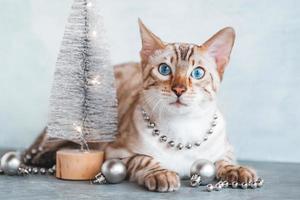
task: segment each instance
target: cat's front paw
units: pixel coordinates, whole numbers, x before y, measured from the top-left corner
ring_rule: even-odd
[[[145,186],[148,190],[152,191],[165,192],[169,192],[178,190],[180,186],[180,179],[177,173],[172,171],[165,170],[150,174],[148,174],[145,178]]]
[[[255,181],[257,176],[256,177],[256,172],[252,169],[248,167],[235,165],[227,165],[225,166],[220,168],[217,175],[221,180],[225,180],[229,182],[247,183]]]

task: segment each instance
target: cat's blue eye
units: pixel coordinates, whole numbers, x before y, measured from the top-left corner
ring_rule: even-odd
[[[159,73],[165,76],[172,74],[171,73],[171,67],[168,65],[164,63],[163,63],[159,65],[158,69]]]
[[[205,73],[204,69],[200,68],[202,67],[198,67],[194,69],[191,73],[191,77],[193,77],[193,78],[198,80],[202,78],[203,77]]]

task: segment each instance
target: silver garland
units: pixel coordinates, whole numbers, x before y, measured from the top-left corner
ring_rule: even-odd
[[[87,148],[87,142],[100,141],[112,141],[117,131],[117,109],[116,92],[114,82],[114,75],[113,68],[108,59],[108,51],[102,37],[103,35],[102,21],[97,12],[95,1],[89,0],[74,0],[71,13],[68,19],[61,47],[56,64],[56,68],[50,101],[50,109],[48,125],[48,135],[52,138],[59,138],[73,141]]]

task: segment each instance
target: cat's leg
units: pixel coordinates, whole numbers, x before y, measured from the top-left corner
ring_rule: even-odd
[[[226,160],[220,160],[215,163],[215,164],[217,171],[217,178],[223,180],[225,180],[229,182],[248,183],[256,180],[257,177],[256,174],[255,170],[254,170],[249,167],[245,166],[241,166],[233,162]]]
[[[49,142],[46,132],[47,132],[47,129],[45,128],[33,143],[30,147],[25,150],[22,156],[22,161],[23,159],[24,164],[28,165],[44,167],[52,167],[55,163],[56,159],[56,151],[60,149],[61,148],[71,147],[75,147],[77,145],[73,143],[68,141],[62,140],[53,142]]]
[[[159,162],[155,161],[151,156],[136,154],[136,155],[123,159],[123,160],[127,167],[127,176],[130,181],[135,181],[139,184],[145,186],[148,190],[153,191],[164,192],[175,191],[179,189],[180,185],[180,179],[177,173],[164,168],[160,166]]]

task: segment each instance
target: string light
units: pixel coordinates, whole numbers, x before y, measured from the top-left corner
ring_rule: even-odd
[[[90,3],[89,1],[87,4],[87,7],[91,7],[92,5],[91,1]]]
[[[97,36],[97,32],[96,31],[92,31],[92,36],[95,37]]]
[[[101,83],[99,80],[99,76],[94,77],[91,81],[90,79],[90,82],[93,86],[94,85],[100,85]]]
[[[82,133],[82,127],[75,124],[73,124],[74,126],[75,131],[80,132],[78,133]]]

